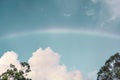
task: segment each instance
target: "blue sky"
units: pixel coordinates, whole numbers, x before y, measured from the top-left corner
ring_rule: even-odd
[[[13,50],[19,54],[19,59],[22,61],[27,61],[34,51],[38,49],[38,48],[42,48],[44,49],[48,47],[51,47],[53,51],[54,51],[61,55],[61,63],[64,63],[69,69],[70,70],[76,68],[74,69],[79,69],[86,76],[89,72],[93,72],[99,69],[109,57],[120,50],[120,31],[119,33],[120,27],[119,28],[120,24],[119,25],[120,19],[120,13],[119,8],[120,8],[119,4],[120,2],[119,0],[113,1],[115,0],[0,0],[0,55],[9,50]]]

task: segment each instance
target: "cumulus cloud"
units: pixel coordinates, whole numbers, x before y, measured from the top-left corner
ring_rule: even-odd
[[[54,52],[49,48],[48,48],[44,50],[40,49],[37,50],[37,51],[33,53],[33,56],[29,59],[29,63],[31,67],[31,71],[32,70],[30,74],[30,75],[33,80],[82,80],[81,73],[79,71],[75,71],[69,72],[67,71],[67,67],[64,65],[60,65],[59,60],[60,60],[60,56],[56,53]]]
[[[18,57],[16,53],[12,51],[8,52],[4,53],[4,54],[0,59],[0,74],[1,74],[6,71],[9,67],[10,64],[12,64],[16,65],[17,68],[20,69],[20,65],[18,59]]]
[[[28,64],[29,63],[31,67],[31,72],[27,75],[31,78],[33,79],[31,80],[83,80],[82,77],[82,76],[79,70],[71,71],[67,71],[67,67],[63,64],[60,64],[60,57],[57,53],[53,52],[50,48],[45,48],[47,49],[43,50],[41,48],[39,49],[35,52],[34,52],[32,57],[28,60]],[[13,64],[18,68],[20,68],[20,66],[17,54],[15,52],[11,51],[10,52],[6,52],[0,59],[0,74],[4,72],[5,71],[9,68],[9,64]]]

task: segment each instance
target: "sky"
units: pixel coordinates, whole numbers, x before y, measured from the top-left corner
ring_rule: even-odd
[[[79,70],[78,75],[81,75],[80,76],[76,78],[75,76],[70,77],[62,79],[61,77],[61,80],[72,78],[70,79],[75,80],[82,80],[82,79],[77,79],[81,77],[82,76],[84,80],[96,80],[96,74],[100,68],[110,56],[120,51],[120,23],[120,4],[120,0],[0,0],[0,53],[1,59],[5,52],[5,55],[7,51],[14,51],[15,55],[18,55],[18,59],[16,58],[15,57],[15,61],[16,59],[20,61],[29,61],[33,57],[33,53],[40,48],[41,48],[43,52],[41,53],[46,53],[48,48],[55,53],[60,57],[59,61],[53,63],[57,63],[58,66],[62,67],[63,63],[67,69],[64,69],[63,72],[67,71],[66,70],[71,72],[70,74],[74,75],[74,70]],[[37,61],[38,63],[42,60],[46,62],[46,58]],[[66,73],[64,73],[68,76],[72,76]],[[53,69],[50,68],[50,70],[55,70],[55,68]],[[53,80],[52,78],[48,77],[50,79],[46,79],[48,80],[52,79]],[[43,64],[39,65],[37,66],[43,66],[41,65]],[[34,60],[33,58],[33,62],[34,64]],[[42,79],[44,80],[44,78],[40,78]],[[33,78],[36,80],[38,79]],[[49,58],[52,59],[52,57]],[[4,59],[3,62],[4,64]],[[7,64],[6,62],[5,65]],[[45,73],[48,74],[50,73]]]

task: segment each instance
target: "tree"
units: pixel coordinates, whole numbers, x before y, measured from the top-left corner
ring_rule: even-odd
[[[120,54],[118,53],[116,53],[116,54],[112,56],[106,61],[104,66],[101,67],[101,68],[97,74],[98,74],[97,79],[98,80],[120,80]]]
[[[2,75],[0,75],[0,80],[33,80],[29,78],[27,78],[27,72],[28,74],[31,70],[30,69],[30,65],[29,64],[25,62],[21,62],[20,65],[21,63],[21,69],[19,70],[14,66],[16,65],[10,64],[10,69],[7,69],[6,72],[2,73]]]

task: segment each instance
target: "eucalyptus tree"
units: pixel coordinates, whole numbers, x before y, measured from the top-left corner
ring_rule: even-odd
[[[116,53],[116,54],[112,56],[105,62],[104,66],[102,66],[98,73],[97,80],[120,80],[120,54],[118,53]]]
[[[30,69],[30,65],[29,64],[25,62],[21,62],[20,65],[21,65],[21,69],[19,70],[14,66],[16,65],[10,64],[10,68],[5,71],[7,72],[2,73],[0,76],[0,80],[33,80],[29,78],[28,79],[27,75],[31,70]]]

